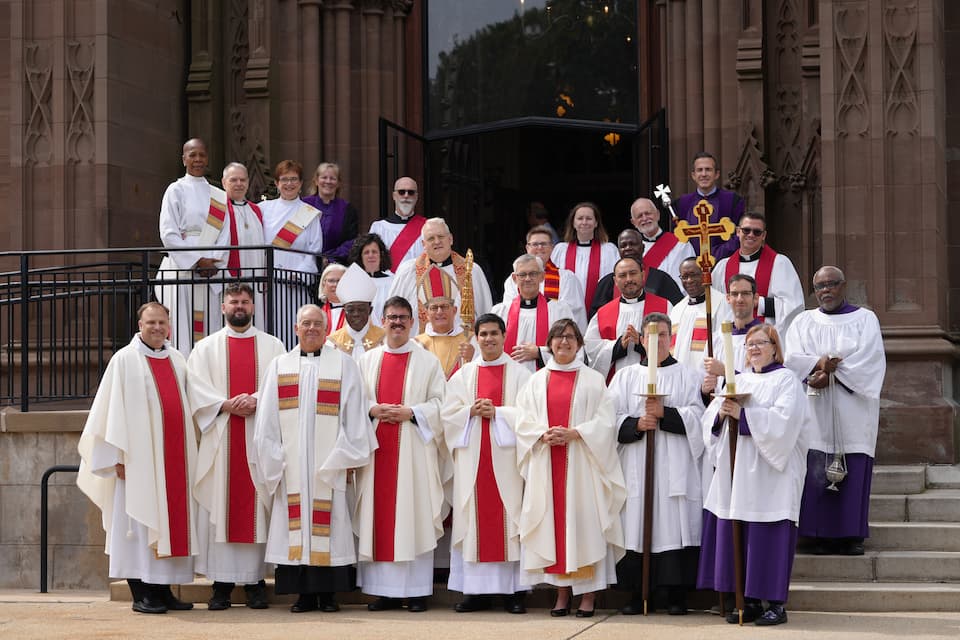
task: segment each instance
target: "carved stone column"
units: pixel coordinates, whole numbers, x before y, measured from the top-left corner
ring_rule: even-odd
[[[344,169],[353,175],[359,167],[359,162],[353,162],[351,151],[357,141],[353,136],[353,127],[346,125],[354,120],[355,114],[352,110],[351,69],[351,14],[353,7],[351,0],[336,0],[332,7],[334,20],[334,65],[332,70],[335,81],[334,110],[337,125],[332,150],[334,158],[345,165]]]
[[[245,103],[244,111],[246,126],[241,137],[242,162],[247,166],[250,181],[248,193],[252,199],[259,200],[260,196],[272,188],[271,149],[271,126],[275,119],[272,112],[271,87],[272,52],[271,45],[273,3],[263,0],[249,0],[247,29],[249,36],[249,57],[243,79],[243,88]]]
[[[311,185],[305,183],[312,179],[314,168],[319,164],[322,146],[321,128],[322,120],[321,88],[323,80],[322,65],[321,10],[322,0],[299,0],[298,22],[300,26],[299,43],[300,58],[297,62],[299,74],[299,103],[297,107],[301,132],[298,141],[299,158],[303,161],[305,177],[304,194]]]
[[[219,3],[215,0],[194,0],[191,4],[191,14],[188,18],[191,22],[190,62],[185,90],[188,103],[188,129],[186,137],[201,137],[207,143],[211,171],[223,165],[224,130],[221,123],[224,114],[223,75],[222,58],[219,53],[222,45],[221,34],[221,17]]]
[[[361,51],[362,85],[364,90],[361,94],[361,129],[360,152],[363,190],[358,189],[360,198],[365,203],[376,202],[378,194],[379,165],[378,156],[378,119],[383,110],[383,103],[381,99],[382,73],[382,60],[381,56],[382,28],[384,17],[384,0],[363,0],[362,9],[362,28]]]
[[[951,370],[958,358],[957,347],[946,340],[947,310],[945,291],[949,285],[946,255],[946,203],[944,105],[944,75],[938,61],[944,60],[942,3],[935,0],[835,0],[821,3],[822,100],[823,128],[823,261],[844,268],[853,300],[866,300],[877,313],[884,328],[888,367],[882,403],[878,459],[883,462],[915,461],[956,462],[956,402],[952,399]]]

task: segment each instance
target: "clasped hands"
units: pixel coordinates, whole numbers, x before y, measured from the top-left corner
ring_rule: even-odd
[[[413,419],[414,413],[412,409],[406,406],[398,404],[375,404],[369,413],[372,417],[383,422],[399,424]]]
[[[539,438],[546,444],[552,446],[559,446],[567,444],[572,441],[580,438],[580,434],[576,429],[563,427],[558,425],[553,425]]]
[[[230,414],[245,417],[252,415],[256,411],[257,405],[257,400],[255,396],[245,393],[241,393],[225,401],[221,405],[221,411]]]
[[[484,398],[477,398],[471,406],[470,409],[470,417],[479,416],[488,419],[494,419],[496,414],[496,407],[490,399]]]
[[[824,355],[819,360],[812,373],[807,376],[807,385],[812,388],[819,389],[825,388],[829,383],[830,374],[835,372],[842,358],[835,356]]]

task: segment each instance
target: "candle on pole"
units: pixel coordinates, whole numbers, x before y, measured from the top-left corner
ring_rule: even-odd
[[[724,349],[724,358],[726,394],[736,394],[734,356],[732,337],[733,323],[730,321],[725,321],[721,323],[722,338]]]
[[[647,324],[647,341],[648,377],[648,394],[656,394],[657,383],[657,370],[659,359],[658,349],[659,333],[658,322],[651,322]]]

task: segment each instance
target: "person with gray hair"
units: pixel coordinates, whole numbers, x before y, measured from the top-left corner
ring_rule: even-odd
[[[547,299],[541,291],[544,275],[544,266],[540,258],[531,254],[525,254],[514,260],[512,278],[519,294],[508,302],[501,302],[493,307],[492,312],[502,318],[506,325],[504,352],[516,362],[523,364],[531,373],[543,367],[551,357],[547,346],[547,337],[551,326],[558,320],[565,318],[575,319],[573,310],[565,303],[558,300]]]
[[[294,349],[273,359],[267,367],[261,384],[249,460],[252,478],[259,494],[267,496],[270,514],[265,560],[276,565],[276,594],[300,594],[290,611],[298,613],[320,609],[328,613],[340,610],[334,593],[353,590],[356,584],[356,554],[351,511],[346,489],[355,469],[369,464],[377,445],[369,417],[365,389],[357,363],[347,354],[326,342],[327,316],[321,308],[310,303],[297,310],[296,334],[300,342]]]
[[[823,266],[813,276],[813,288],[820,307],[802,312],[791,325],[785,340],[785,363],[807,386],[806,402],[810,413],[816,417],[807,458],[807,472],[799,516],[799,535],[807,539],[815,554],[864,555],[863,540],[869,535],[868,520],[872,472],[878,431],[880,396],[886,369],[886,363],[879,321],[873,311],[849,303],[846,296],[847,281],[842,271],[834,266]]]
[[[687,614],[686,592],[696,586],[702,520],[701,459],[704,446],[700,425],[704,407],[700,397],[700,373],[680,363],[670,354],[671,324],[669,316],[656,312],[646,314],[641,322],[644,329],[653,322],[658,326],[657,347],[656,392],[663,397],[646,397],[637,392],[647,390],[649,374],[646,356],[638,363],[619,369],[608,386],[616,405],[620,462],[626,479],[627,497],[621,516],[623,524],[626,554],[617,564],[618,587],[632,592],[632,599],[620,612],[625,615],[643,614],[642,576],[647,465],[645,445],[646,438],[655,438],[652,493],[653,509],[649,588],[665,590],[669,615]]]

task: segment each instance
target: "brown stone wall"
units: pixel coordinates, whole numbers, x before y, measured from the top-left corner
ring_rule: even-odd
[[[11,76],[16,72],[12,59],[6,64],[0,64],[0,131],[9,132],[11,124]],[[10,142],[12,137],[9,133],[0,137],[0,202],[11,203],[11,149]],[[4,217],[4,224],[0,225],[0,250],[15,250],[21,247],[21,217],[18,211],[8,209],[8,213]],[[0,5],[0,50],[7,52],[11,51],[11,4],[3,1]],[[13,266],[0,259],[0,270],[4,270]]]
[[[74,465],[80,463],[77,452],[78,432],[0,432],[0,588],[40,588],[40,481],[44,471],[55,464]],[[56,473],[51,476],[49,488],[48,576],[47,581],[49,589],[105,589],[108,584],[108,558],[104,554],[104,537],[99,510],[76,488],[76,473]]]
[[[947,221],[947,235],[948,271],[950,278],[948,288],[949,329],[956,334],[960,334],[960,64],[955,63],[960,60],[960,3],[944,1],[944,58],[952,63],[946,65],[945,74],[946,143]],[[960,386],[960,378],[956,382]]]

